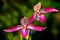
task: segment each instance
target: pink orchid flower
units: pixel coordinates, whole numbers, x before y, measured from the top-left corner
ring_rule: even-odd
[[[30,18],[30,24],[34,19],[38,19],[37,20],[42,22],[43,23],[47,22],[46,21],[46,17],[41,13],[45,13],[54,12],[58,12],[58,10],[54,8],[50,7],[48,7],[41,9],[41,3],[37,3],[39,4],[36,4],[33,8],[35,12],[33,14]]]
[[[28,29],[31,29],[37,31],[42,31],[46,29],[46,27],[39,26],[33,25],[31,24],[27,25],[29,21],[27,18],[28,17],[24,17],[23,19],[22,17],[20,24],[21,22],[21,25],[13,26],[9,28],[3,30],[6,32],[14,32],[20,30],[21,32],[22,37],[25,38],[26,38],[26,37],[29,33],[30,30]]]

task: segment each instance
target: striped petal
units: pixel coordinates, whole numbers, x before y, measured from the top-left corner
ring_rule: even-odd
[[[3,30],[3,31],[8,32],[14,32],[19,30],[23,28],[22,25],[16,25],[18,26],[13,26],[9,28]]]
[[[58,10],[54,8],[50,7],[45,7],[47,8],[43,8],[40,12],[44,13],[53,12],[58,12]]]
[[[27,25],[28,23],[28,19],[29,18],[25,17],[21,19],[20,23],[23,25]]]
[[[26,38],[29,33],[29,30],[22,29],[21,32],[23,38]]]
[[[38,18],[40,22],[45,23],[46,21],[46,17],[44,15],[40,15],[39,17],[38,15]]]
[[[33,8],[34,10],[35,11],[39,11],[41,7],[41,3],[36,4]]]
[[[42,31],[46,29],[46,27],[38,26],[34,25],[30,25],[26,28],[31,29],[37,31]]]
[[[31,15],[29,21],[28,25],[33,22],[36,17],[36,13],[33,13],[32,16]]]

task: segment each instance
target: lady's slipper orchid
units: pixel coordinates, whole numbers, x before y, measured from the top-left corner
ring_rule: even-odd
[[[41,13],[45,13],[54,12],[58,12],[58,10],[54,8],[50,7],[48,7],[41,9],[41,3],[37,3],[39,4],[36,4],[33,8],[35,12],[33,14],[30,18],[30,24],[36,17],[37,20],[42,22],[43,23],[47,22],[46,21],[46,17]]]
[[[23,17],[25,18],[22,18],[20,24],[21,22],[21,25],[13,26],[10,28],[3,30],[6,32],[14,32],[20,30],[21,32],[22,37],[25,38],[26,38],[29,33],[30,30],[28,29],[31,29],[37,31],[42,31],[46,29],[46,27],[38,26],[33,25],[31,24],[27,24],[29,23],[29,19],[28,21],[27,17]]]

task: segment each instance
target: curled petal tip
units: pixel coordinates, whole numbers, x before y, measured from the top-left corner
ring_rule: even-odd
[[[44,27],[43,30],[44,30],[48,27]]]
[[[28,25],[28,28],[36,31],[42,31],[46,29],[47,27],[38,26],[34,25],[30,25],[29,27]]]
[[[39,31],[43,31],[48,27],[40,27]]]
[[[12,32],[9,30],[2,30],[5,32]]]
[[[22,25],[16,25],[18,26],[13,26],[9,28],[3,30],[3,31],[8,32],[14,32],[19,30],[23,28]]]
[[[56,10],[56,12],[59,12],[59,10]]]
[[[38,31],[43,31],[48,27],[40,27],[40,30]]]
[[[3,30],[4,32],[8,32],[9,31]]]
[[[53,12],[59,12],[59,10],[55,9],[53,10],[51,11]]]

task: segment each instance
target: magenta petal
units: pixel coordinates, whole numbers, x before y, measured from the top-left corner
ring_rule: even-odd
[[[36,12],[35,14],[34,12],[32,16],[30,16],[29,23],[28,24],[32,23],[36,17]]]
[[[27,28],[37,31],[42,31],[46,29],[46,27],[39,26],[33,25],[29,25]]]
[[[13,32],[19,30],[23,28],[22,25],[16,25],[18,26],[13,26],[9,28],[3,30],[3,31],[8,32]]]
[[[47,8],[43,8],[40,12],[44,13],[53,12],[58,12],[58,10],[54,8],[50,7],[45,7]]]
[[[29,30],[22,29],[21,32],[23,38],[27,38],[25,37],[29,34]]]
[[[44,15],[40,15],[39,17],[38,15],[39,20],[43,23],[47,22],[46,21],[46,17]]]

